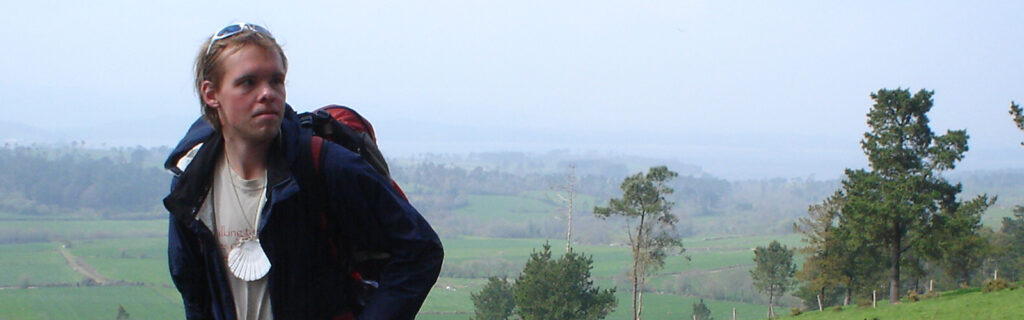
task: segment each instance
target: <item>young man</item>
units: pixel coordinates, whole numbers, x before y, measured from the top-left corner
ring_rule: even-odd
[[[323,145],[321,168],[314,168],[310,147],[311,131],[300,127],[295,113],[285,102],[286,56],[269,31],[257,25],[242,23],[226,26],[204,43],[195,63],[195,83],[204,117],[195,122],[164,164],[174,174],[170,194],[163,200],[170,216],[168,253],[171,276],[182,297],[188,319],[324,319],[413,319],[437,278],[444,255],[439,238],[422,216],[397,192],[391,184],[356,154],[330,142]],[[385,257],[376,270],[363,270],[380,274],[379,288],[364,302],[367,286],[351,275],[355,249]]]

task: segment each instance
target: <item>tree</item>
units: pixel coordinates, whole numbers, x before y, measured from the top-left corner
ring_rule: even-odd
[[[1024,271],[1024,207],[1020,206],[1016,206],[1013,211],[1014,213],[1013,217],[1003,217],[1002,223],[998,237],[998,243],[1001,253],[996,263],[1001,277],[1019,280],[1021,272]]]
[[[691,306],[693,306],[692,319],[697,320],[714,320],[711,314],[711,310],[704,304],[703,299],[700,299],[700,302]]]
[[[846,195],[846,201],[842,209],[846,225],[851,231],[864,236],[872,244],[884,248],[888,262],[891,303],[898,303],[900,294],[900,269],[905,254],[912,249],[933,253],[938,240],[934,238],[943,230],[942,224],[950,213],[955,212],[959,204],[957,197],[961,190],[961,185],[951,185],[939,174],[943,171],[952,170],[966,153],[968,136],[965,130],[951,130],[943,135],[937,135],[930,130],[927,113],[933,106],[932,91],[921,90],[912,95],[907,89],[881,89],[870,96],[876,101],[868,114],[869,131],[865,133],[861,145],[869,160],[870,170],[847,170],[842,187]]]
[[[1024,131],[1024,110],[1019,105],[1012,101],[1011,100],[1011,104],[1010,108],[1009,113],[1013,118],[1013,120],[1018,129]],[[1020,144],[1024,145],[1024,141]]]
[[[936,246],[938,253],[942,260],[940,265],[947,275],[956,280],[961,287],[968,287],[972,271],[979,268],[990,250],[990,245],[988,240],[979,233],[982,228],[981,217],[985,210],[996,202],[996,198],[989,199],[986,195],[964,203],[948,216],[942,224],[943,232],[939,232],[939,241]]]
[[[594,214],[603,220],[613,216],[621,216],[627,219],[627,236],[630,244],[633,261],[631,271],[633,318],[639,320],[642,312],[642,293],[646,278],[661,268],[667,255],[676,251],[680,253],[686,251],[674,227],[679,218],[669,212],[674,204],[665,198],[674,191],[666,185],[667,181],[679,175],[675,172],[671,171],[665,166],[651,167],[647,174],[638,173],[625,179],[620,186],[623,193],[622,198],[610,199],[608,207],[594,207]]]
[[[820,204],[811,205],[808,209],[808,217],[800,218],[794,225],[794,230],[804,235],[802,239],[807,245],[798,250],[807,257],[801,269],[795,274],[798,279],[806,282],[803,289],[814,294],[802,294],[808,306],[818,304],[819,310],[835,301],[825,293],[840,290],[844,293],[842,304],[848,305],[855,290],[862,290],[874,283],[879,272],[879,255],[876,248],[867,244],[862,237],[842,227],[843,216],[841,211],[845,195],[840,191],[836,191],[833,195],[827,198]]]
[[[793,224],[794,231],[803,234],[803,240],[807,245],[798,250],[807,256],[803,266],[796,274],[797,279],[806,281],[805,288],[813,292],[816,297],[813,299],[822,310],[824,295],[827,289],[837,287],[846,281],[841,276],[837,261],[840,257],[830,249],[835,246],[836,238],[834,234],[835,225],[838,218],[842,199],[841,193],[837,192],[819,204],[811,205],[808,209],[809,217],[801,217]],[[807,306],[813,305],[808,301]]]
[[[477,293],[471,293],[471,299],[475,308],[474,312],[475,314],[474,319],[479,320],[487,320],[508,319],[512,316],[515,305],[513,290],[513,285],[508,282],[507,278],[499,278],[495,276],[488,277],[488,283]]]
[[[996,244],[994,249],[996,258],[996,270],[1002,273],[999,275],[1012,279],[1010,280],[1019,278],[1021,271],[1024,271],[1024,206],[1014,206],[1013,213],[1013,217],[1004,217],[1002,220],[1002,225],[999,233],[995,235]],[[1019,130],[1024,131],[1024,110],[1015,102],[1011,101],[1009,112],[1016,126]],[[1023,141],[1020,145],[1024,145]]]
[[[116,319],[119,320],[126,320],[130,319],[130,314],[122,307],[124,306],[119,305],[118,312]]]
[[[769,307],[768,318],[775,317],[774,306],[775,298],[783,295],[796,284],[794,277],[796,271],[796,267],[793,261],[794,250],[782,245],[777,241],[773,240],[767,247],[757,247],[754,252],[755,254],[754,261],[756,265],[754,269],[749,271],[754,285],[760,292],[769,294]]]
[[[575,165],[571,163],[568,167],[570,171],[566,177],[566,184],[558,189],[565,189],[560,191],[556,195],[560,201],[565,203],[567,211],[566,244],[566,250],[567,252],[571,250],[572,238],[572,228],[576,190],[576,185],[577,179],[575,173]],[[560,192],[565,191],[565,196]]]
[[[550,244],[544,243],[542,252],[533,251],[513,289],[516,312],[523,320],[535,320],[602,319],[615,308],[616,302],[613,289],[601,289],[594,286],[590,276],[593,258],[570,251],[556,261],[551,258]]]

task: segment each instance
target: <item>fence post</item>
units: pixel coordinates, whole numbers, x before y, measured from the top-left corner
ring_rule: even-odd
[[[876,308],[877,304],[877,290],[873,290],[872,293],[872,304],[873,308]]]
[[[736,320],[737,316],[736,308],[734,306],[732,314],[732,320]]]

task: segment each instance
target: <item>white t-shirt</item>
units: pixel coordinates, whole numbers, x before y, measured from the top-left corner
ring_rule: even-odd
[[[238,319],[255,320],[272,320],[270,294],[267,289],[268,279],[267,275],[256,281],[246,281],[235,277],[229,269],[227,259],[232,248],[240,239],[256,233],[259,214],[266,200],[265,196],[266,176],[251,180],[244,180],[229,167],[226,158],[223,154],[218,159],[210,192],[200,210],[199,218],[216,234],[223,263],[228,277]]]

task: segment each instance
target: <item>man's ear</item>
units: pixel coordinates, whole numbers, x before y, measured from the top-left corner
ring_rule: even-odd
[[[204,80],[201,84],[200,89],[202,96],[203,100],[208,106],[216,108],[220,106],[218,102],[216,96],[216,86],[212,82],[208,80]]]

